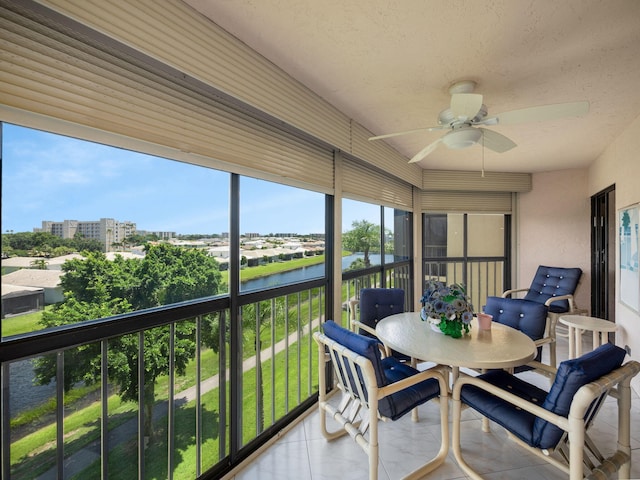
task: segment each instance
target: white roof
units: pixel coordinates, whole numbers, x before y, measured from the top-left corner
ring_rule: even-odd
[[[4,275],[2,275],[2,284],[18,286],[22,286],[46,288],[54,288],[60,285],[60,279],[64,272],[57,270],[23,269]]]
[[[2,297],[15,297],[30,293],[40,292],[43,291],[43,288],[35,287],[19,286],[2,283],[1,288]]]

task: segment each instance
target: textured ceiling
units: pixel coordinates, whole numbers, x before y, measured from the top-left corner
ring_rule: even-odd
[[[490,115],[525,107],[586,100],[591,104],[587,116],[532,123],[487,127],[512,139],[519,146],[501,155],[477,145],[463,150],[448,150],[443,144],[419,164],[426,169],[480,170],[483,161],[487,171],[536,172],[588,166],[640,113],[640,0],[345,0],[183,0],[375,134],[381,134],[437,125],[438,113],[450,105],[449,84],[466,78],[477,82],[475,93],[482,93]],[[408,135],[386,140],[408,159],[445,132],[437,131]]]

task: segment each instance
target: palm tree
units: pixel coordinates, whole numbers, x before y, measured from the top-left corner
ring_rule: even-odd
[[[365,267],[370,267],[370,262],[369,253],[372,248],[379,248],[380,244],[380,227],[366,220],[355,221],[352,224],[353,229],[343,234],[343,244],[344,248],[353,252],[363,252]]]

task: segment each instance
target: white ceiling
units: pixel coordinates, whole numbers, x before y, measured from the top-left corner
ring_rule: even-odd
[[[486,171],[536,172],[586,167],[640,114],[640,1],[634,0],[205,0],[184,0],[376,135],[436,125],[439,112],[450,105],[449,85],[467,78],[478,83],[474,93],[482,93],[490,115],[531,106],[587,100],[591,105],[587,116],[524,124],[487,127],[512,139],[519,146],[501,155],[484,148],[484,163]],[[462,150],[449,150],[441,145],[419,165],[430,169],[480,170],[483,159],[483,149],[478,145]],[[386,140],[408,159],[445,132],[435,130]]]

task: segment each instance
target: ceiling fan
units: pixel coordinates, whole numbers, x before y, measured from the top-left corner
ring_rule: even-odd
[[[440,143],[451,149],[463,149],[479,143],[488,148],[498,153],[503,153],[517,146],[514,141],[503,135],[492,130],[479,127],[501,124],[514,124],[550,120],[567,117],[585,115],[589,110],[589,102],[586,101],[537,106],[505,112],[489,117],[487,107],[483,103],[483,95],[472,93],[477,83],[468,80],[454,83],[449,89],[451,97],[450,107],[440,112],[437,126],[417,129],[370,137],[369,140],[376,140],[426,131],[449,130],[442,137],[426,146],[410,159],[409,163],[418,162],[434,151]]]

